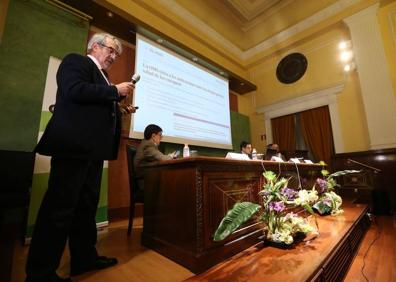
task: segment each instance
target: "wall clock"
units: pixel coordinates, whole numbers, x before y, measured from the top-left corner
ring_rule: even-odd
[[[280,82],[287,84],[293,83],[300,79],[305,73],[307,68],[308,63],[306,58],[303,54],[299,53],[292,53],[283,58],[279,63],[277,67],[276,74],[277,77]]]

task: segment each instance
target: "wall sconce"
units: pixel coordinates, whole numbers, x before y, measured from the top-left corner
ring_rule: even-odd
[[[350,40],[346,40],[348,41],[341,41],[338,46],[340,51],[340,59],[343,63],[343,68],[345,72],[349,72],[357,68],[353,60],[354,56],[352,48],[352,44]]]
[[[340,57],[341,61],[347,63],[345,62],[349,62],[353,57],[353,52],[351,51],[347,51],[345,50],[341,52]]]
[[[346,64],[344,67],[344,71],[347,72],[351,71],[357,68],[356,67],[356,66],[354,62],[353,62]]]
[[[341,41],[339,44],[339,49],[342,50],[351,49],[351,41],[349,40],[345,41]]]

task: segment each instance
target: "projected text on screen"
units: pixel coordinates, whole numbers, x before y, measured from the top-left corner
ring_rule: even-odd
[[[141,79],[136,85],[134,96],[134,105],[139,106],[139,110],[132,116],[131,125],[131,138],[142,138],[144,129],[148,124],[153,123],[163,128],[164,141],[178,143],[186,143],[197,145],[221,148],[232,148],[230,121],[229,102],[228,81],[194,64],[166,49],[138,35],[137,40],[136,65],[135,72],[141,74]]]

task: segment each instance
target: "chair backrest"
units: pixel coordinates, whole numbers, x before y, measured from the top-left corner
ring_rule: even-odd
[[[136,147],[132,145],[128,144],[127,143],[126,148],[128,167],[129,183],[131,196],[131,200],[133,199],[134,202],[143,202],[143,192],[140,188],[138,179],[136,177],[134,163],[134,158],[136,154]]]

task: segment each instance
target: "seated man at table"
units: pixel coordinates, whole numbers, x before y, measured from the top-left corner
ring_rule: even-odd
[[[144,138],[141,142],[137,149],[136,154],[134,160],[134,164],[136,176],[135,176],[138,180],[140,189],[144,188],[143,172],[138,168],[142,165],[147,164],[158,161],[165,160],[170,160],[175,157],[175,153],[167,155],[163,154],[158,148],[162,138],[162,128],[157,125],[153,124],[149,124],[144,131]]]
[[[251,160],[252,158],[252,147],[251,143],[246,141],[242,141],[240,144],[240,147],[241,153],[247,155]]]
[[[141,142],[137,149],[137,151],[134,160],[134,165],[137,170],[140,165],[148,164],[157,161],[164,160],[169,160],[173,159],[173,154],[167,155],[163,154],[158,148],[162,138],[162,130],[159,126],[154,124],[150,124],[145,128],[144,133],[144,138]]]
[[[286,161],[286,159],[283,154],[280,153],[279,145],[274,143],[275,144],[269,144],[267,145],[267,149],[265,159],[268,160],[275,160],[271,157],[276,157],[282,159],[284,161]]]

